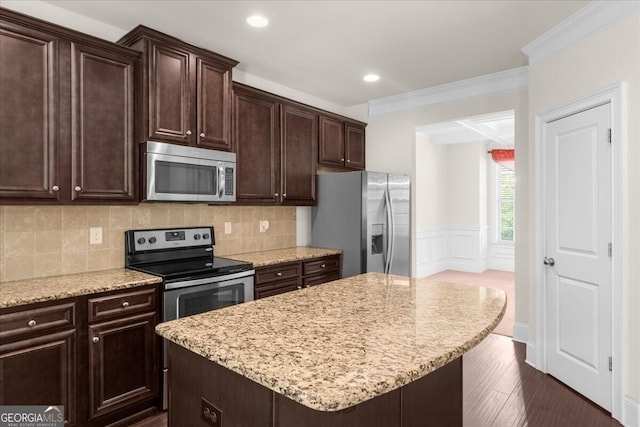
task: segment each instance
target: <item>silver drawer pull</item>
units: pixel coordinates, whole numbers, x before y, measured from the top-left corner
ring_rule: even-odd
[[[83,191],[81,190],[83,189],[79,186],[75,186],[74,190],[77,192]]]
[[[325,264],[321,264],[321,268],[324,268],[322,269],[326,268],[326,265]]]
[[[276,275],[277,276],[279,277],[283,275],[282,274],[281,272],[277,272]]]
[[[205,137],[205,133],[200,133],[200,137],[203,138]]]
[[[190,135],[193,133],[189,130],[187,130],[186,133],[186,135]]]
[[[52,188],[52,190],[56,192],[59,191],[59,187],[58,185],[54,185]]]
[[[100,339],[98,336],[94,336],[92,339],[93,344],[94,343],[98,343]]]
[[[130,304],[126,301],[125,300],[122,304],[122,307],[125,308],[129,307]]]
[[[298,291],[299,290],[302,289],[302,286],[298,285],[300,286],[297,286]]]
[[[28,322],[28,326],[31,328],[35,327],[37,323],[35,319],[34,321],[33,319]]]

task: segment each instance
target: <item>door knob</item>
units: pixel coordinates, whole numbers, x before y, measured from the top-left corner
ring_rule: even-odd
[[[555,265],[555,261],[554,258],[546,257],[545,257],[543,261],[544,264],[548,266],[553,266]]]

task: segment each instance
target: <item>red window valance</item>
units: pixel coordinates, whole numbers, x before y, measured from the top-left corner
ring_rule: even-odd
[[[494,149],[490,151],[493,160],[500,165],[513,171],[515,170],[515,149]]]

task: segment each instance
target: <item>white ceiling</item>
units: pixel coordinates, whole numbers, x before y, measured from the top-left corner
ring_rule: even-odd
[[[586,0],[562,1],[515,0],[437,1],[233,1],[47,0],[51,4],[128,31],[140,23],[240,61],[237,69],[346,107],[361,104],[370,100],[523,66],[528,64],[521,48],[587,4]],[[264,14],[271,22],[265,29],[249,28],[244,19],[254,13]],[[381,80],[372,84],[363,83],[362,76],[370,72],[379,73]]]
[[[515,123],[513,110],[506,111],[459,119],[454,121],[439,123],[433,125],[423,126],[416,128],[416,132],[427,136],[430,142],[434,144],[484,143],[494,147],[513,148],[514,144]]]

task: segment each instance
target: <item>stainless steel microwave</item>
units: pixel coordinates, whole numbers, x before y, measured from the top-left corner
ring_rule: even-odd
[[[151,201],[221,203],[236,202],[236,154],[232,153],[157,142],[149,141],[144,144],[143,154],[144,184],[144,200]]]

